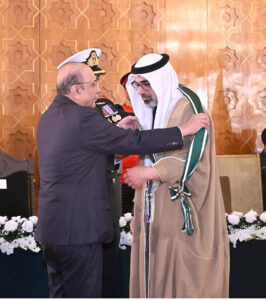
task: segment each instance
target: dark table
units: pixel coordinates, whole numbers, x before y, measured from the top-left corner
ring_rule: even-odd
[[[238,242],[235,249],[230,242],[230,285],[229,294],[230,298],[266,298],[266,241],[256,240],[245,242]]]
[[[47,282],[47,277],[46,268],[42,258],[42,254],[29,251],[25,251],[21,249],[15,249],[13,254],[10,255],[0,254],[0,298],[45,298],[49,297]],[[238,243],[235,249],[230,243],[230,253],[231,257],[230,270],[230,298],[266,298],[266,241],[250,241]],[[129,294],[129,281],[130,259],[130,247],[125,250],[120,250],[119,264],[120,272],[120,298],[127,298]]]
[[[47,282],[47,276],[46,267],[43,261],[41,252],[37,253],[34,253],[29,250],[26,251],[19,248],[14,250],[14,254],[8,255],[0,253],[0,298],[45,298],[49,297]]]

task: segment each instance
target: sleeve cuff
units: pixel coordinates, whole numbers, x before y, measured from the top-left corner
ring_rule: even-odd
[[[180,127],[178,127],[180,131],[182,138],[183,140],[184,138],[183,133]]]

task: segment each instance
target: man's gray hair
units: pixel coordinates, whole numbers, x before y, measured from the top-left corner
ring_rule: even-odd
[[[66,95],[70,93],[71,86],[72,86],[81,82],[82,80],[82,76],[80,72],[79,71],[75,71],[77,72],[70,73],[64,78],[63,79],[59,84],[58,82],[56,86],[57,92],[58,94],[62,95]]]

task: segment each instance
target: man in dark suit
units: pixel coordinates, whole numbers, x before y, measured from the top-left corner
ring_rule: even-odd
[[[108,199],[105,174],[107,155],[118,153],[127,154],[145,154],[157,152],[168,151],[182,147],[183,141],[182,136],[193,134],[203,127],[208,127],[208,118],[202,114],[195,116],[187,123],[180,128],[176,127],[165,129],[150,130],[137,133],[129,128],[125,130],[103,119],[95,110],[95,102],[100,91],[96,77],[92,70],[87,64],[79,63],[67,63],[59,69],[57,80],[57,95],[48,109],[41,117],[37,132],[37,139],[40,179],[39,206],[39,216],[36,234],[36,240],[41,243],[44,257],[47,265],[49,290],[51,297],[101,297],[102,279],[102,243],[112,241],[113,229],[111,225],[110,206]],[[135,117],[127,117],[120,121],[119,126],[136,129]]]

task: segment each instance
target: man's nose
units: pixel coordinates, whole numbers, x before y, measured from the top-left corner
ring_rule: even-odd
[[[145,91],[142,86],[141,84],[140,87],[139,85],[137,91],[140,96],[142,94],[145,93]]]

